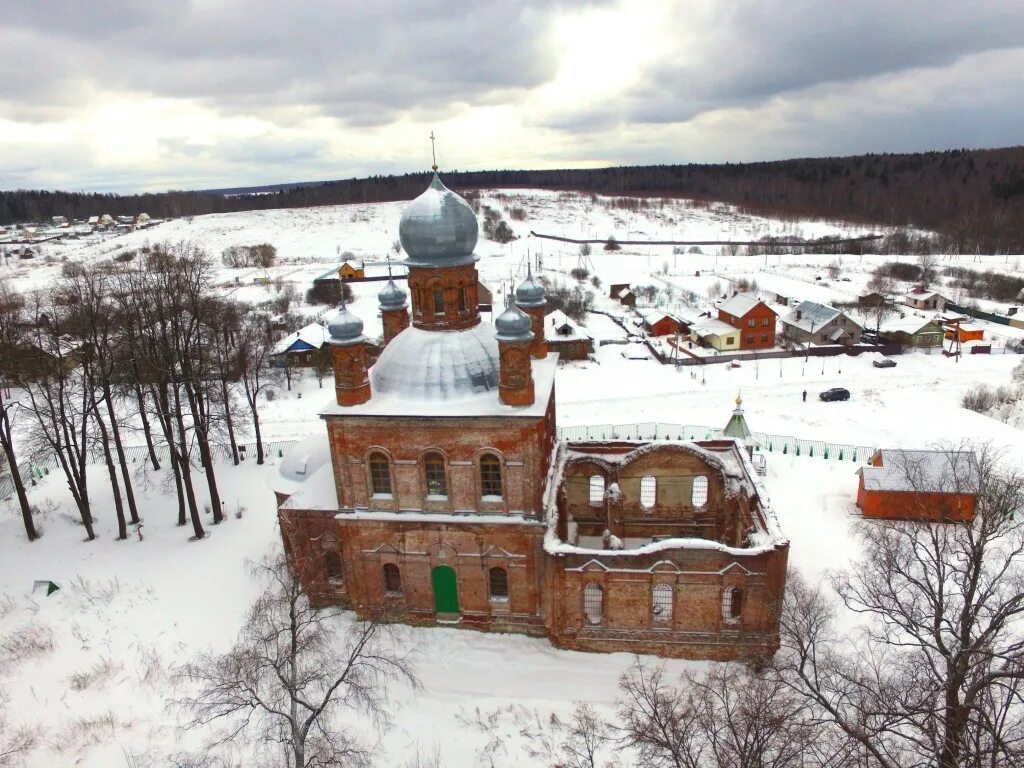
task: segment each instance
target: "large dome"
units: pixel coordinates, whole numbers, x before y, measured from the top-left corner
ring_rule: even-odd
[[[405,329],[387,345],[370,372],[371,385],[374,395],[390,395],[409,400],[442,400],[457,399],[497,390],[499,378],[499,353],[494,326],[488,323],[481,323],[469,329],[456,331],[429,331],[411,327]]]
[[[401,218],[399,228],[400,241],[407,256],[407,263],[412,266],[452,266],[471,263],[476,260],[473,253],[478,237],[478,225],[475,213],[465,200],[445,187],[436,172],[429,187],[406,207]]]

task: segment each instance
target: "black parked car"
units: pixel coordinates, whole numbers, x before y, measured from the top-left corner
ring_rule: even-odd
[[[835,401],[844,401],[850,399],[850,391],[844,388],[832,388],[820,393],[819,396],[820,400],[828,402]]]
[[[881,359],[877,359],[872,361],[872,365],[877,368],[889,368],[896,367],[897,364],[896,361],[888,358]]]

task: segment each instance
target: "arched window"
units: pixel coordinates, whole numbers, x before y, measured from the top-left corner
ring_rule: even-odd
[[[447,497],[447,484],[444,458],[440,453],[432,452],[425,455],[424,460],[424,470],[427,496],[443,497]]]
[[[656,503],[657,493],[657,481],[654,476],[648,475],[641,478],[640,489],[640,502],[643,507],[648,510],[652,509]]]
[[[389,463],[387,457],[382,453],[376,452],[369,455],[368,461],[372,493],[375,495],[382,495],[390,496],[392,493],[392,487]]]
[[[603,588],[599,585],[595,583],[590,583],[585,586],[584,593],[584,613],[588,623],[597,625],[603,622]]]
[[[590,477],[589,482],[589,501],[591,505],[597,506],[601,506],[604,500],[605,480],[603,476],[596,474]]]
[[[692,506],[696,508],[702,507],[708,502],[708,494],[709,482],[706,476],[701,475],[694,478],[692,483],[691,500]]]
[[[400,569],[396,564],[388,563],[383,566],[383,571],[385,590],[386,594],[397,595],[402,593],[402,585]]]
[[[491,600],[500,601],[507,601],[509,593],[508,590],[508,579],[506,570],[499,567],[489,568],[489,593]]]
[[[343,573],[341,557],[337,551],[326,551],[323,553],[326,573],[328,581],[335,582],[339,582],[343,580]]]
[[[659,584],[654,587],[652,594],[652,612],[653,620],[658,623],[667,623],[671,622],[673,609],[673,590],[671,586],[666,584]]]
[[[735,623],[739,621],[741,616],[743,604],[743,590],[736,587],[727,587],[722,594],[722,615],[724,620],[729,623]]]
[[[459,286],[458,291],[458,308],[459,312],[464,313],[467,311],[466,293],[464,286]]]
[[[440,315],[444,314],[445,310],[444,294],[443,290],[439,288],[435,288],[433,291],[434,309],[434,313]]]
[[[494,497],[501,498],[503,494],[502,489],[502,474],[501,463],[498,457],[492,454],[484,454],[479,461],[481,492],[481,497]]]

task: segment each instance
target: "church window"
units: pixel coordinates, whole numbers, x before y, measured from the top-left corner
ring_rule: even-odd
[[[657,495],[657,481],[654,476],[648,475],[642,478],[640,484],[640,503],[646,510],[650,510],[655,506]]]
[[[341,558],[338,552],[334,551],[324,551],[324,558],[325,568],[327,575],[328,581],[333,582],[339,582],[343,580],[343,572]]]
[[[743,591],[736,587],[729,587],[724,590],[722,594],[722,615],[724,620],[728,623],[735,623],[739,622],[742,610],[743,600]]]
[[[658,623],[667,623],[671,622],[673,609],[673,590],[671,586],[666,584],[659,584],[654,587],[652,594],[652,612],[653,620]]]
[[[434,313],[440,315],[444,314],[445,310],[444,293],[442,289],[434,289],[433,293],[434,309]]]
[[[458,289],[458,311],[464,314],[467,310],[466,294],[465,287],[461,286]]]
[[[392,493],[392,487],[389,463],[387,457],[381,453],[372,453],[368,459],[372,493],[375,495],[386,495],[390,496]]]
[[[424,459],[424,467],[427,496],[447,497],[447,484],[444,459],[442,455],[436,452],[427,453]]]
[[[694,478],[692,483],[691,494],[691,503],[693,507],[698,508],[705,506],[708,500],[709,492],[709,482],[706,476],[701,475]]]
[[[507,601],[509,596],[507,571],[499,567],[489,568],[489,594],[491,600],[500,601]]]
[[[591,505],[598,506],[603,505],[605,486],[605,481],[603,476],[596,474],[590,477],[589,482],[589,501]]]
[[[402,594],[402,586],[401,575],[399,567],[392,563],[388,563],[383,566],[384,584],[386,593],[392,595],[398,595]]]
[[[486,454],[481,457],[479,464],[481,488],[481,495],[484,497],[496,497],[500,498],[502,495],[502,476],[501,463],[497,456],[490,454]]]
[[[584,591],[584,613],[588,622],[595,625],[603,622],[603,588],[599,585],[595,583],[586,584]]]

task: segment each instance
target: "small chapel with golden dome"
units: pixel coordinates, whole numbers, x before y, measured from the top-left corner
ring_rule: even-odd
[[[559,441],[557,434],[555,385],[558,356],[544,342],[545,289],[530,272],[492,325],[481,317],[476,294],[478,220],[469,204],[444,185],[436,170],[426,190],[406,207],[398,229],[408,271],[407,291],[390,279],[378,295],[383,331],[380,355],[373,364],[362,321],[344,304],[327,323],[336,395],[321,413],[325,429],[294,446],[282,460],[273,481],[284,548],[314,605],[341,604],[363,618],[382,616],[416,625],[442,625],[546,637],[558,647],[601,652],[622,651],[699,659],[767,658],[777,649],[779,613],[789,548],[740,438],[705,441]]]

